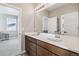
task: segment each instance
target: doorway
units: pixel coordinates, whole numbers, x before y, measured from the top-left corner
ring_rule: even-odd
[[[6,4],[0,4],[0,56],[12,56],[17,55],[21,53],[21,20],[20,17],[21,19],[20,13],[21,13],[20,9],[16,8],[13,6]]]

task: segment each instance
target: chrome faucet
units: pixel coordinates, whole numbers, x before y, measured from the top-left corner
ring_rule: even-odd
[[[60,38],[60,33],[56,31],[55,32],[55,38]]]

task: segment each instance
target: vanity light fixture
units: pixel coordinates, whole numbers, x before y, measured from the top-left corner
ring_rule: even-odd
[[[50,6],[57,4],[55,3],[43,3],[39,5],[34,9],[36,11],[34,12],[39,12],[44,10],[48,8],[48,7],[52,7]]]

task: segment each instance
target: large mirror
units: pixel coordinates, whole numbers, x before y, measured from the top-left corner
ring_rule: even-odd
[[[78,4],[76,3],[77,4],[73,3],[69,3],[67,4],[59,4],[54,7],[52,6],[45,9],[41,11],[36,13],[35,16],[35,22],[36,20],[35,24],[36,24],[35,28],[36,32],[40,32],[49,33],[53,34],[58,33],[61,35],[65,35],[79,37],[78,33],[79,35],[79,30],[78,21],[79,23],[78,18]],[[58,6],[59,5],[61,6]]]

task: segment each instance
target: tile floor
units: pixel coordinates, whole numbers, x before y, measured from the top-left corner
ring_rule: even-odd
[[[18,55],[20,52],[20,46],[19,39],[8,39],[10,40],[0,41],[0,56],[11,56]]]

